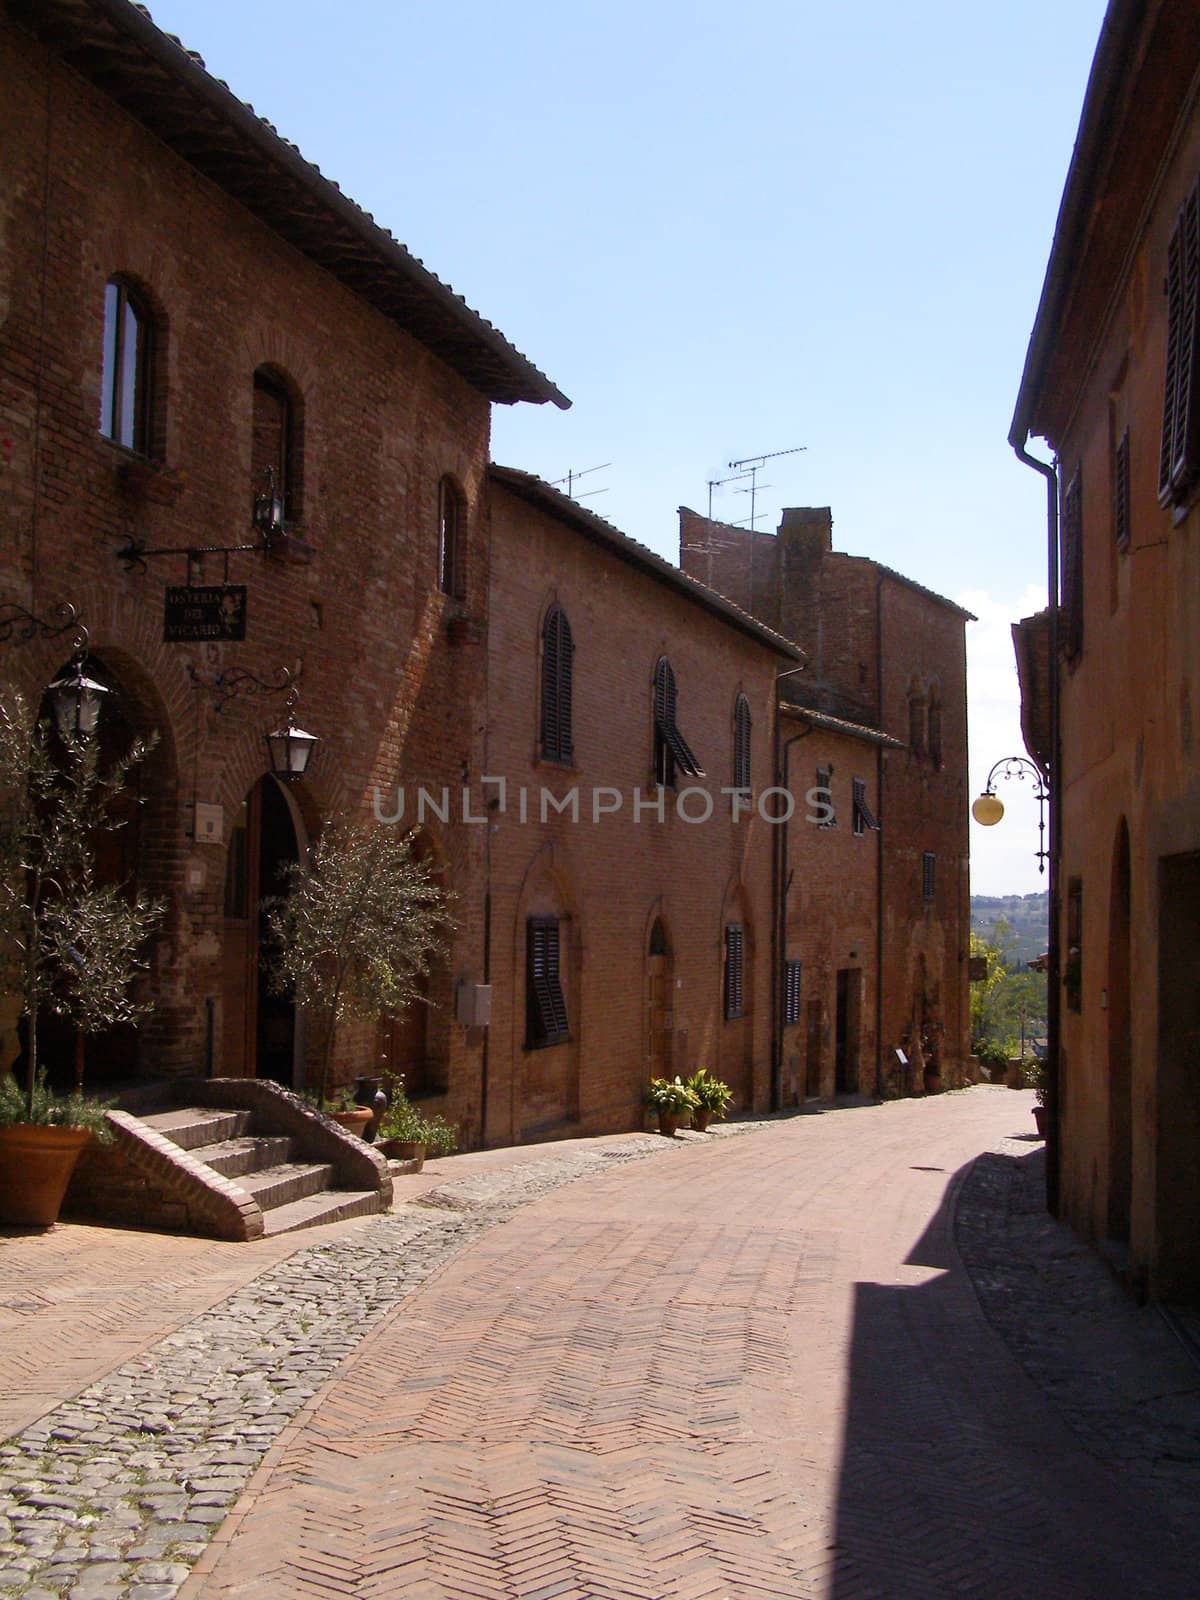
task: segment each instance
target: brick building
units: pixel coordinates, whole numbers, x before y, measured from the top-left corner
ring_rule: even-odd
[[[490,839],[493,1005],[489,1044],[489,1134],[502,1142],[563,1128],[630,1127],[647,1077],[708,1068],[730,1083],[739,1106],[765,1110],[773,1101],[774,834],[763,792],[773,785],[777,676],[802,660],[802,651],[536,477],[493,467],[488,771],[507,778],[505,813],[494,815]],[[530,976],[535,940],[551,938],[564,1010],[548,1029],[539,1022]],[[563,806],[577,793],[579,819],[540,801],[545,791]],[[734,819],[733,787],[746,792]],[[529,795],[522,822],[516,795]]]
[[[465,1145],[634,1126],[646,1077],[709,1066],[756,1110],[842,1089],[921,1088],[918,1038],[952,1078],[966,1049],[963,612],[876,564],[833,553],[828,512],[789,512],[778,540],[724,530],[748,561],[714,568],[686,537],[681,571],[533,477],[488,463],[492,403],[566,403],[554,384],[126,0],[7,0],[0,14],[0,423],[0,603],[48,621],[69,601],[90,630],[89,671],[112,691],[105,738],[159,735],[112,875],[133,878],[168,906],[147,982],[156,1005],[140,1029],[89,1041],[88,1085],[191,1074],[305,1082],[303,1020],[266,983],[257,906],[326,820],[342,811],[410,826],[454,898],[455,942],[409,1013],[339,1035],[342,1078],[390,1060],[420,1098],[458,1123]],[[37,702],[70,653],[69,634],[20,641],[0,610],[0,679]],[[321,740],[304,780],[284,785],[271,776],[264,734],[282,722],[284,673],[301,663],[299,720]],[[206,588],[222,619],[189,640],[168,590]],[[0,1017],[0,1067],[19,1050],[13,1004]],[[480,987],[490,990],[490,1022],[459,1008]],[[888,1067],[901,1044],[917,1059],[915,1079]]]
[[[1196,1094],[1200,1021],[1200,797],[1193,710],[1200,692],[1200,332],[1196,286],[1200,279],[1200,14],[1190,0],[1112,0],[1096,51],[1009,440],[1024,460],[1030,437],[1046,439],[1057,462],[1040,464],[1049,485],[1048,561],[1054,610],[1015,629],[1027,744],[1053,781],[1053,943],[1059,974],[1057,1117],[1052,1143],[1059,1162],[1056,1200],[1063,1216],[1127,1267],[1133,1282],[1166,1299],[1200,1297],[1200,1102]]]
[[[786,915],[789,957],[801,960],[802,1015],[787,1042],[792,1074],[815,1093],[843,1089],[919,1091],[925,1066],[959,1082],[969,1050],[966,958],[969,944],[965,626],[971,614],[879,562],[834,551],[829,508],[786,509],[775,536],[715,522],[680,508],[680,547],[682,567],[802,646],[808,658],[805,670],[781,683],[786,717],[813,737],[791,760],[804,766],[797,802],[812,783],[828,782],[835,815],[823,828],[794,823],[789,830]]]
[[[463,785],[482,773],[488,573],[486,478],[491,403],[566,401],[544,376],[135,6],[119,0],[12,0],[0,15],[0,439],[0,598],[48,619],[72,601],[90,630],[93,673],[111,686],[128,731],[157,731],[159,743],[145,774],[145,801],[119,866],[168,903],[167,923],[153,950],[154,1009],[137,1036],[91,1042],[88,1081],[195,1070],[301,1079],[304,1045],[293,1008],[268,992],[258,955],[257,899],[328,815],[365,805],[375,784]],[[264,733],[282,721],[281,699],[237,695],[218,712],[216,680],[244,670],[272,683],[302,658],[302,722],[322,740],[309,777],[285,788],[269,775]],[[484,955],[483,841],[477,828],[429,835],[456,899],[457,943],[441,984],[482,974]],[[164,591],[183,583],[246,587],[244,642],[164,643]],[[478,1137],[482,1036],[450,1025],[442,1008],[432,1049],[452,1113]],[[64,638],[0,646],[0,674],[36,701],[70,652]],[[358,1071],[375,1056],[368,1029],[347,1042]],[[230,557],[185,552],[256,544]]]

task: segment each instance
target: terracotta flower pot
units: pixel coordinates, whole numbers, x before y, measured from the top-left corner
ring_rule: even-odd
[[[18,1124],[0,1128],[0,1222],[48,1227],[57,1221],[65,1192],[80,1153],[92,1137],[89,1130],[72,1127]]]
[[[378,1147],[388,1158],[410,1162],[415,1173],[422,1170],[426,1152],[425,1144],[418,1141],[408,1141],[397,1139],[388,1139],[380,1142]]]
[[[924,1075],[924,1089],[926,1094],[935,1094],[942,1092],[943,1084],[941,1074],[927,1071]]]
[[[1037,1104],[1032,1109],[1038,1136],[1042,1139],[1046,1138],[1049,1126],[1049,1117],[1047,1109],[1044,1105]]]
[[[701,1132],[706,1131],[710,1122],[712,1114],[711,1110],[706,1108],[698,1108],[692,1112],[692,1129]]]
[[[679,1123],[679,1117],[673,1113],[658,1111],[659,1133],[666,1137],[674,1137]]]
[[[375,1113],[369,1106],[350,1110],[328,1112],[330,1118],[349,1132],[365,1138],[368,1127],[374,1119]]]

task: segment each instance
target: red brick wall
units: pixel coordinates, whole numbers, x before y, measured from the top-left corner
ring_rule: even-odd
[[[851,994],[857,985],[860,1006],[855,1030],[853,1011],[842,1079],[843,1089],[875,1092],[877,1060],[877,900],[879,835],[869,830],[855,836],[853,825],[852,787],[855,777],[864,780],[867,805],[874,815],[878,812],[875,747],[861,740],[806,725],[796,717],[784,715],[783,732],[789,782],[796,809],[788,830],[786,958],[802,961],[800,1021],[784,1030],[781,1099],[786,1106],[814,1096],[831,1097],[837,1090],[838,974],[844,971]],[[809,795],[816,785],[818,768],[829,769],[835,824],[822,827],[809,818],[824,819],[824,811],[809,804]]]
[[[733,825],[718,788],[731,784],[734,698],[744,691],[752,711],[753,782],[757,791],[771,784],[774,675],[789,663],[660,583],[622,562],[502,487],[493,487],[488,770],[509,780],[508,812],[491,823],[493,1009],[489,1051],[488,1129],[497,1142],[563,1129],[590,1131],[638,1126],[640,1092],[647,1078],[646,957],[652,923],[660,916],[669,934],[676,1071],[709,1066],[737,1088],[739,1105],[767,1106],[770,1089],[771,985],[771,827],[756,816]],[[718,805],[711,822],[688,824],[667,807],[667,821],[632,821],[632,791],[652,794],[652,681],[657,660],[665,652],[677,673],[679,727],[702,763]],[[526,917],[540,913],[560,915],[571,1045],[525,1050],[524,977]],[[538,759],[538,674],[542,618],[554,601],[565,609],[574,635],[574,767],[565,771]],[[723,930],[728,921],[744,921],[749,933],[746,972],[747,1018],[727,1024],[722,1017]],[[559,796],[578,784],[583,801],[578,825],[551,813],[545,825],[536,821],[536,797],[544,785]],[[588,806],[596,785],[620,790],[625,809],[592,825]],[[511,791],[523,785],[531,792],[529,823],[520,825]]]
[[[490,421],[487,401],[406,334],[280,240],[17,28],[0,31],[0,141],[5,149],[0,292],[0,593],[46,614],[61,600],[74,600],[90,628],[93,653],[114,675],[141,723],[159,731],[157,799],[144,820],[142,875],[173,902],[152,960],[159,1005],[142,1030],[142,1071],[157,1073],[205,1069],[205,998],[216,1000],[215,1069],[220,1070],[224,848],[191,841],[193,802],[221,804],[226,825],[266,765],[263,732],[281,718],[281,701],[239,699],[221,716],[189,676],[244,668],[266,677],[304,657],[301,721],[323,740],[312,774],[294,796],[310,828],[336,809],[368,806],[373,783],[460,784],[480,771],[484,648],[447,641],[447,612],[483,617],[488,576],[483,494]],[[248,636],[243,644],[181,645],[160,642],[164,586],[185,581],[185,560],[152,561],[146,573],[127,573],[112,553],[127,534],[154,546],[229,544],[250,540],[253,372],[266,362],[285,373],[304,403],[303,537],[317,552],[311,566],[291,566],[255,554],[232,557],[230,580],[249,586]],[[174,505],[155,505],[121,491],[117,470],[127,455],[98,433],[104,286],[118,272],[140,284],[159,317],[158,441],[185,485]],[[478,830],[458,829],[443,841],[459,927],[453,974],[481,976],[483,908]],[[461,607],[437,592],[437,483],[444,472],[455,476],[467,501],[466,599]],[[450,1113],[477,1129],[480,1045],[453,1026]],[[35,696],[69,652],[62,644],[0,651],[0,672]],[[349,1032],[339,1071],[367,1070],[376,1052],[373,1028]],[[223,563],[212,556],[196,566],[197,581],[221,582]]]

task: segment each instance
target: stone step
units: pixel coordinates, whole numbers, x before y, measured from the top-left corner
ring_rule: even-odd
[[[250,1125],[251,1112],[243,1110],[218,1110],[207,1108],[183,1108],[140,1118],[148,1126],[155,1129],[182,1149],[192,1151],[201,1147],[239,1138],[245,1135]]]
[[[195,1147],[191,1152],[194,1158],[204,1163],[223,1176],[238,1177],[287,1163],[292,1153],[292,1140],[286,1136],[261,1136],[247,1135],[204,1146]]]
[[[330,1189],[335,1168],[329,1164],[281,1163],[241,1177],[237,1180],[240,1187],[253,1197],[264,1212]]]
[[[384,1209],[379,1193],[374,1190],[361,1191],[339,1190],[312,1194],[264,1212],[264,1232],[267,1236],[378,1213]]]

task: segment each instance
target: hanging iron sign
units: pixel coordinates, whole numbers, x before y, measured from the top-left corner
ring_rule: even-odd
[[[240,641],[246,637],[247,586],[168,586],[165,595],[163,640],[167,642]]]

